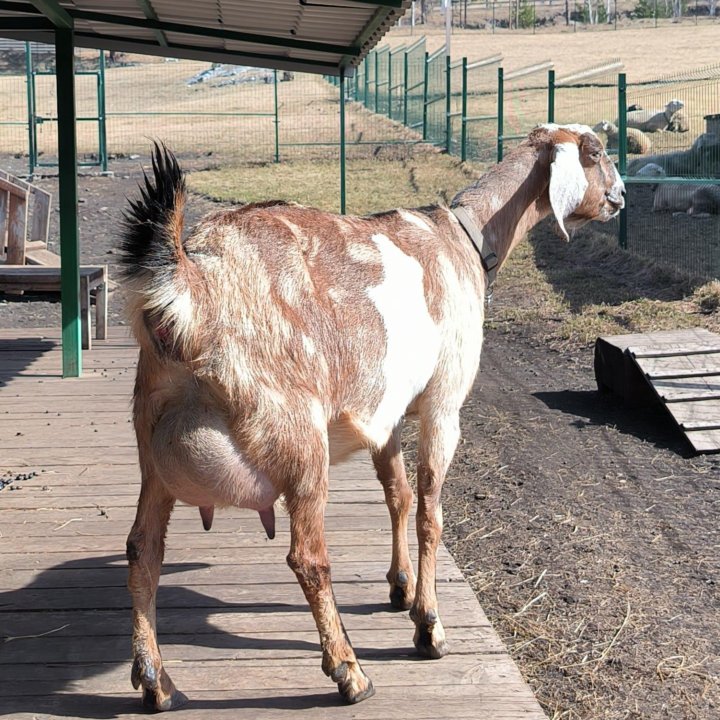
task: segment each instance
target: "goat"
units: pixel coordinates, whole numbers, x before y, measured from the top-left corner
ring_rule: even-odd
[[[553,212],[562,234],[593,219],[608,221],[624,206],[622,181],[595,134],[587,126],[539,126],[493,170],[455,197],[451,208],[435,206],[349,218],[285,202],[256,203],[207,216],[184,238],[183,211],[187,197],[184,177],[172,153],[156,144],[152,175],[127,212],[122,254],[133,296],[129,314],[140,349],[134,396],[134,417],[142,484],[135,522],[128,537],[129,585],[133,607],[133,686],[142,687],[144,704],[156,710],[171,710],[186,701],[163,667],[155,629],[155,600],[168,522],[176,500],[199,507],[205,529],[211,526],[214,506],[238,506],[257,510],[270,537],[274,532],[274,503],[281,495],[290,518],[291,540],[287,559],[307,598],[319,631],[323,668],[347,702],[357,702],[375,693],[347,638],[335,603],[323,527],[328,491],[328,468],[361,447],[369,448],[391,514],[393,548],[388,578],[392,606],[409,610],[416,627],[413,641],[420,655],[438,659],[449,651],[435,593],[436,552],[442,529],[441,488],[459,438],[459,410],[473,383],[479,362],[488,275],[456,213],[479,229],[501,265],[529,228]],[[413,494],[406,477],[400,442],[401,421],[409,411],[420,414],[420,431],[417,474],[419,559],[417,581],[408,553],[407,526]]]

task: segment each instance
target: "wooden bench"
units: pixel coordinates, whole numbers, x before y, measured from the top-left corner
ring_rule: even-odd
[[[80,299],[83,349],[91,349],[90,294],[91,289],[95,289],[96,321],[96,339],[107,339],[107,302],[108,286],[107,265],[100,266],[80,266]],[[59,293],[61,289],[61,272],[59,267],[0,264],[0,291],[29,291]]]

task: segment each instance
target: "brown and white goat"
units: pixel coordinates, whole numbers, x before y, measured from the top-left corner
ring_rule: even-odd
[[[168,521],[177,500],[199,507],[205,528],[211,525],[215,505],[257,509],[270,537],[274,532],[274,502],[283,495],[292,530],[288,561],[306,596],[319,630],[323,671],[336,682],[344,699],[354,703],[374,694],[372,683],[362,670],[343,627],[333,595],[324,526],[329,467],[362,446],[369,449],[391,513],[393,548],[388,578],[392,606],[409,610],[416,627],[414,641],[420,655],[438,659],[448,651],[435,591],[435,559],[442,528],[441,488],[459,437],[459,411],[476,375],[480,355],[487,276],[477,252],[451,209],[437,206],[350,218],[282,202],[259,203],[210,215],[184,237],[185,181],[173,155],[157,146],[153,159],[154,173],[127,214],[123,256],[135,298],[130,314],[140,350],[134,399],[134,416],[142,478],[137,516],[127,542],[134,625],[132,681],[150,707],[166,711],[184,702],[163,667],[156,636],[155,601]],[[539,127],[503,161],[453,200],[482,232],[501,264],[526,231],[552,212],[562,232],[595,219],[607,221],[623,206],[623,183],[595,135],[588,127],[547,125]],[[417,471],[419,562],[416,581],[407,546],[407,523],[413,495],[406,478],[400,443],[402,418],[411,411],[420,414],[420,433]]]

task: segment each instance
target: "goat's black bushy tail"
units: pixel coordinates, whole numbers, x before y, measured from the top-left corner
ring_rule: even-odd
[[[144,184],[140,184],[140,198],[129,201],[130,207],[124,214],[124,232],[121,242],[122,258],[126,276],[132,279],[143,277],[148,271],[152,274],[164,274],[168,271],[172,272],[186,257],[182,242],[184,209],[187,193],[185,178],[174,155],[164,144],[155,142],[152,157],[153,178],[145,175]]]

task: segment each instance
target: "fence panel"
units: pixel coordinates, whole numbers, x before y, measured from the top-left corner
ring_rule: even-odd
[[[553,62],[548,61],[519,69],[504,75],[503,129],[499,141],[499,156],[510,147],[517,145],[539,123],[546,122],[548,93],[547,80],[547,71],[552,68]]]
[[[376,51],[374,59],[375,61],[375,97],[374,112],[381,115],[387,115],[389,110],[390,103],[389,90],[390,84],[389,77],[390,55],[390,50],[388,46],[384,46]]]
[[[471,160],[486,164],[493,164],[496,159],[498,104],[498,69],[502,60],[502,55],[497,55],[466,65],[465,84],[466,107],[462,122],[461,148],[465,147],[465,152],[461,154],[462,159]]]
[[[391,50],[389,57],[389,70],[388,74],[389,86],[389,95],[388,116],[395,121],[402,122],[404,117],[405,89],[405,64],[404,59],[406,51],[405,45]]]
[[[426,81],[425,85],[423,138],[428,142],[445,147],[446,139],[446,92],[447,88],[446,71],[446,49],[442,47],[426,58]]]
[[[604,122],[616,124],[618,112],[617,87],[617,74],[622,71],[623,65],[619,59],[613,59],[556,79],[554,85],[554,121],[560,124],[580,123],[594,128]],[[608,149],[612,155],[617,153],[617,143],[616,136],[611,134]]]
[[[407,49],[404,58],[404,75],[405,95],[403,125],[422,133],[426,52],[425,45],[425,38],[423,37]]]
[[[713,65],[688,74],[668,76],[649,83],[629,84],[627,88],[627,126],[642,126],[628,132],[627,179],[627,232],[624,241],[629,250],[696,276],[708,278],[720,278],[720,114],[720,65]],[[649,152],[639,153],[632,143],[632,134],[644,129],[644,136],[651,145]]]

